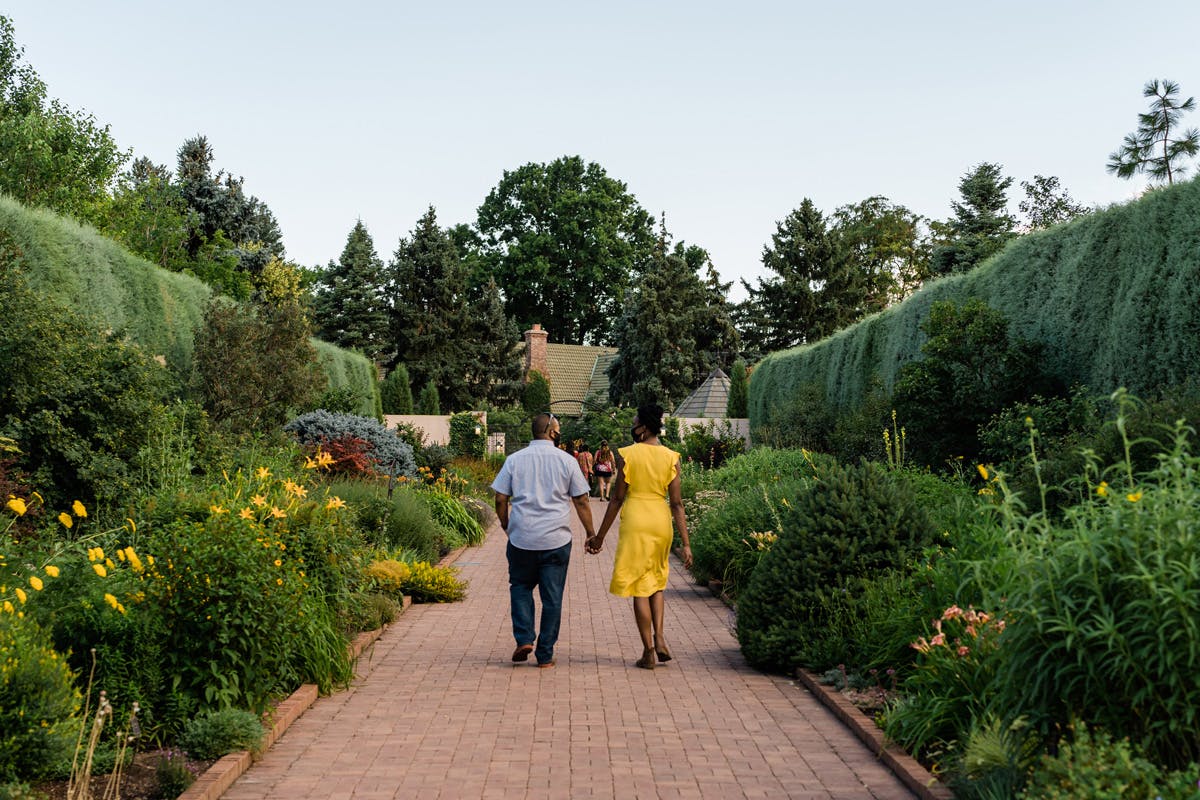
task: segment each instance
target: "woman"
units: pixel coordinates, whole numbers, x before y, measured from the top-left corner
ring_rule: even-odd
[[[668,557],[673,538],[672,519],[683,541],[683,564],[688,568],[693,563],[681,494],[679,455],[660,443],[663,410],[656,405],[639,407],[631,431],[635,443],[619,450],[614,492],[599,530],[586,543],[587,553],[600,553],[605,536],[628,499],[622,519],[609,593],[623,597],[632,597],[635,619],[643,646],[643,653],[636,666],[652,670],[658,662],[669,662],[672,656],[663,634],[664,594],[669,572]]]
[[[606,440],[601,442],[601,444],[595,456],[594,472],[597,478],[600,499],[607,502],[609,498],[611,482],[616,471],[616,465],[615,458]]]
[[[593,457],[587,444],[581,443],[576,454],[576,460],[586,481],[588,482],[590,493],[593,470]]]

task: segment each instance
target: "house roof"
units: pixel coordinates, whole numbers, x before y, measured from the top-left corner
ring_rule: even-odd
[[[688,396],[675,410],[674,416],[686,418],[722,418],[726,417],[730,385],[730,378],[719,368],[713,370],[701,385]]]
[[[583,401],[589,394],[597,393],[597,385],[602,382],[602,397],[607,401],[608,387],[607,364],[618,352],[616,348],[597,346],[548,343],[546,346],[552,408],[555,414],[573,416],[582,413]],[[604,359],[604,368],[599,366]]]

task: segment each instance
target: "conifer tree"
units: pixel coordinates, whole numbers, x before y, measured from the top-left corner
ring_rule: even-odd
[[[418,397],[416,405],[416,413],[422,415],[441,415],[441,406],[438,392],[436,384],[431,380],[425,384]]]
[[[744,360],[738,359],[733,364],[730,375],[730,385],[726,413],[727,417],[737,419],[746,418],[748,414],[748,373],[747,366]]]
[[[383,294],[384,275],[382,262],[376,253],[372,238],[360,219],[352,229],[340,259],[330,263],[319,279],[313,309],[322,339],[346,348],[359,350],[370,359],[379,361],[387,348],[387,311]]]
[[[495,281],[489,278],[480,298],[472,304],[470,346],[467,350],[463,375],[468,395],[477,403],[484,401],[496,406],[506,406],[518,399],[522,385],[522,363],[517,347],[521,337],[521,332],[513,319],[506,314],[502,295]]]
[[[1001,165],[982,162],[963,177],[959,185],[962,201],[952,203],[955,217],[943,223],[933,223],[932,228],[940,241],[934,249],[931,260],[933,274],[942,275],[968,271],[1002,249],[1014,235],[1015,218],[1007,212],[1007,189],[1012,185],[1012,178],[1003,176]]]
[[[1127,179],[1140,172],[1148,173],[1153,183],[1172,184],[1175,177],[1181,177],[1187,172],[1182,160],[1200,152],[1200,131],[1194,128],[1178,131],[1181,115],[1195,108],[1194,96],[1182,101],[1178,101],[1179,85],[1173,81],[1156,79],[1147,83],[1143,90],[1143,97],[1153,98],[1149,112],[1139,115],[1138,131],[1126,136],[1121,148],[1110,155],[1107,171]]]
[[[414,406],[410,380],[405,364],[401,363],[395,366],[381,383],[380,391],[382,407],[385,414],[412,414]]]
[[[530,370],[522,395],[522,405],[527,415],[531,417],[538,414],[547,412],[550,408],[551,396],[550,384],[546,376],[537,370]]]

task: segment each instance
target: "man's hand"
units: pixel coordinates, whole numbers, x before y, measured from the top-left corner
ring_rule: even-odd
[[[597,554],[602,550],[604,537],[597,535],[593,535],[588,537],[585,543],[585,551],[590,554]]]

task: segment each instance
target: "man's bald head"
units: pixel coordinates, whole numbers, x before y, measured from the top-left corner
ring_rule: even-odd
[[[534,439],[551,439],[553,433],[557,431],[558,427],[558,420],[550,412],[543,412],[534,417],[531,424],[531,432]]]

